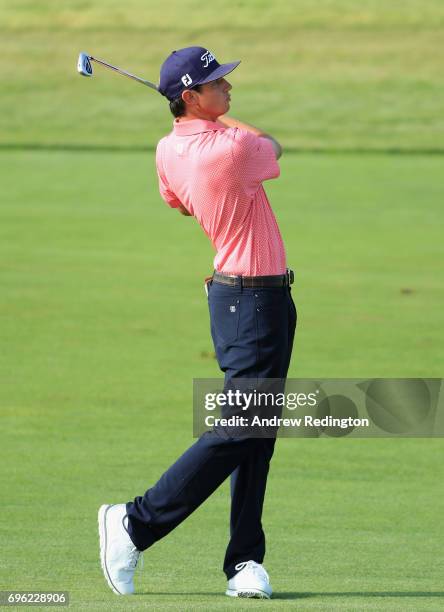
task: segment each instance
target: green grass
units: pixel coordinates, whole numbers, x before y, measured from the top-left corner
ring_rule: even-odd
[[[83,49],[157,83],[160,64],[173,49],[194,44],[207,45],[221,61],[242,60],[240,67],[232,73],[232,114],[266,126],[288,148],[307,150],[362,150],[444,151],[444,124],[441,111],[444,101],[443,61],[444,5],[440,0],[303,0],[266,2],[262,0],[217,0],[207,3],[196,0],[173,0],[169,2],[129,0],[124,5],[116,0],[101,2],[70,0],[61,1],[0,0],[2,55],[0,114],[0,144],[5,147],[18,144],[36,146],[76,146],[152,147],[171,125],[165,102],[153,92],[97,66],[94,80],[79,79],[75,67],[78,54]]]
[[[233,602],[223,597],[224,577],[220,568],[227,539],[229,498],[226,484],[172,535],[146,552],[145,571],[137,575],[138,596],[121,601],[107,589],[98,562],[95,509],[103,502],[125,501],[144,491],[192,440],[192,378],[219,375],[212,351],[202,279],[211,269],[212,248],[196,223],[169,210],[158,196],[152,154],[15,152],[1,153],[3,199],[0,224],[1,299],[1,373],[2,454],[1,589],[69,589],[74,609],[248,610],[259,602]],[[439,263],[442,259],[440,169],[439,157],[289,155],[281,158],[282,178],[266,186],[283,231],[289,259],[296,271],[295,299],[300,312],[291,376],[442,376],[443,355],[443,293]],[[260,606],[267,609],[378,610],[442,610],[443,440],[280,440],[273,463],[264,517],[269,546],[266,561],[277,598]]]
[[[135,377],[122,384],[124,394],[141,374],[137,362],[149,376],[163,378],[172,372],[170,359],[191,351],[188,374],[195,373],[198,364],[203,377],[216,372],[216,364],[201,359],[201,353],[211,352],[202,279],[211,272],[213,250],[197,223],[174,213],[160,200],[152,155],[137,153],[103,154],[15,152],[1,155],[4,171],[1,235],[4,296],[8,298],[4,331],[13,351],[17,332],[33,354],[27,389],[31,391],[33,376],[40,385],[39,362],[50,365],[54,351],[65,349],[86,368],[69,375],[77,394],[96,354],[95,367],[100,368],[104,348],[115,366],[126,365],[118,377]],[[296,270],[295,296],[300,316],[297,344],[300,358],[294,360],[291,373],[298,376],[442,376],[444,290],[440,276],[444,252],[442,238],[442,193],[439,183],[442,167],[441,158],[382,156],[284,156],[281,161],[282,177],[266,186],[282,229],[289,262]],[[156,358],[152,369],[145,370],[147,346]],[[18,354],[9,353],[9,361],[23,358],[21,344],[17,345]],[[64,365],[56,357],[56,368]]]

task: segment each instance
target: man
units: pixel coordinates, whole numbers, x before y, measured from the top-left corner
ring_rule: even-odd
[[[296,322],[296,311],[290,292],[291,276],[286,267],[285,253],[277,223],[262,185],[263,180],[279,177],[278,160],[283,150],[275,139],[256,128],[226,116],[229,106],[231,85],[224,77],[241,62],[220,65],[209,51],[202,47],[190,47],[173,52],[161,66],[159,90],[169,101],[174,120],[173,131],[159,142],[156,155],[160,194],[167,204],[184,215],[195,217],[216,248],[215,271],[207,286],[212,336],[219,365],[225,376],[225,385],[229,386],[237,379],[285,379],[289,365]],[[228,579],[227,596],[270,598],[272,591],[268,575],[262,565],[265,552],[265,540],[261,519],[268,470],[274,447],[274,438],[232,436],[229,432],[213,430],[204,434],[177,460],[145,494],[126,504],[104,505],[99,509],[99,528],[102,567],[109,586],[118,594],[134,593],[133,577],[139,554],[171,531],[196,509],[231,474],[231,537],[224,560],[224,571]]]

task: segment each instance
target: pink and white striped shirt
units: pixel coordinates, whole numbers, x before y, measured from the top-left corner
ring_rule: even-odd
[[[161,197],[173,208],[181,204],[196,218],[217,251],[214,261],[214,269],[225,274],[252,276],[283,274],[286,269],[286,257],[282,240],[276,220],[262,185],[262,181],[279,177],[280,171],[271,141],[240,128],[227,128],[216,122],[197,119],[182,121],[175,119],[172,132],[158,142],[156,154],[156,163]]]

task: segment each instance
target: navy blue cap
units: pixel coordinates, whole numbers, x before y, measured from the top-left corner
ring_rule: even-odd
[[[234,70],[239,64],[241,60],[225,64],[219,64],[212,53],[204,47],[193,46],[173,51],[161,66],[160,75],[160,81],[157,90],[171,101],[179,98],[182,92],[187,89],[192,89],[194,86],[212,81],[222,77]]]

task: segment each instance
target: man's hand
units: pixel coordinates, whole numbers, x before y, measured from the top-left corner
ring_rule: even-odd
[[[182,215],[187,216],[192,216],[186,208],[181,204],[179,204],[176,208]]]

